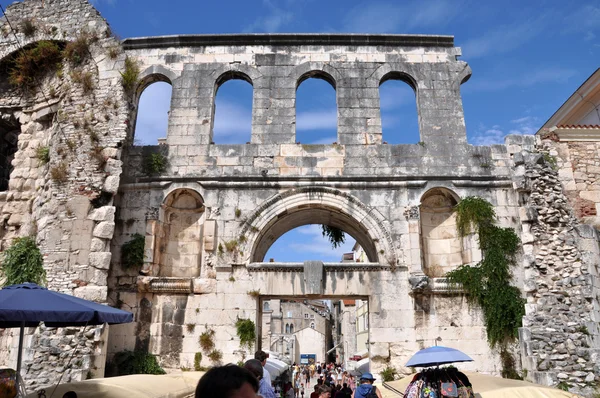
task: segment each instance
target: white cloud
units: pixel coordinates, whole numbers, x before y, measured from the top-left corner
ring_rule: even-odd
[[[413,29],[434,26],[444,26],[461,11],[461,4],[445,0],[427,0],[405,4],[400,4],[393,2],[371,2],[367,4],[363,3],[351,9],[343,19],[343,30],[347,32],[369,32],[388,33],[400,30],[405,32]]]
[[[167,137],[168,117],[169,113],[172,88],[168,83],[158,82],[145,89],[140,98],[136,123],[135,140],[136,144],[143,145],[157,145],[157,139]]]
[[[274,4],[274,2],[267,0],[263,0],[263,4],[270,10],[267,15],[259,17],[251,24],[244,28],[244,32],[264,32],[268,33],[277,32],[283,27],[284,27],[294,19],[294,14],[292,11],[281,8]],[[291,5],[288,1],[287,6]]]
[[[511,125],[508,129],[508,133],[504,132],[507,130],[498,125],[495,125],[489,128],[482,124],[479,125],[478,129],[470,141],[475,145],[483,145],[502,144],[506,135],[511,134],[527,135],[534,134],[538,131],[540,124],[540,118],[533,116],[524,116],[510,121]]]
[[[320,111],[310,111],[298,112],[296,119],[296,127],[297,131],[303,131],[327,129],[337,129],[337,108]]]
[[[513,87],[528,87],[542,83],[564,83],[570,78],[576,75],[577,71],[573,69],[557,68],[534,68],[528,67],[528,70],[533,70],[533,72],[526,72],[520,75],[503,79],[488,79],[484,77],[475,77],[471,79],[463,86],[465,91],[498,91]]]

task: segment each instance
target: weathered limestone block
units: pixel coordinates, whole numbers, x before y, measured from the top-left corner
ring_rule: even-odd
[[[115,206],[104,206],[99,208],[98,208],[91,211],[88,216],[88,219],[96,221],[114,221],[115,210]]]
[[[104,221],[97,224],[93,231],[93,236],[99,238],[109,239],[112,238],[114,231],[115,227],[115,223],[113,222]]]
[[[216,285],[217,281],[215,279],[199,278],[195,278],[193,281],[193,291],[195,294],[199,294],[216,293]]]
[[[110,263],[112,254],[111,252],[94,252],[89,254],[89,265],[96,268],[101,269],[107,269],[110,267]]]
[[[107,286],[84,286],[73,289],[73,295],[80,298],[101,303],[106,301],[108,290]]]

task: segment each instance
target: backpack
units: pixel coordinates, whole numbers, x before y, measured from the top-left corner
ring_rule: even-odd
[[[369,393],[366,398],[378,398],[377,394],[376,393],[377,389],[374,385]]]

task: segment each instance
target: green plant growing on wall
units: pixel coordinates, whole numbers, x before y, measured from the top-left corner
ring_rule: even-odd
[[[248,291],[247,294],[254,298],[259,298],[261,293],[260,290],[250,290],[252,291]]]
[[[87,58],[90,54],[90,46],[93,42],[97,40],[97,37],[86,31],[82,31],[79,35],[74,41],[67,43],[63,52],[64,57],[69,61],[71,65],[76,66],[81,65]]]
[[[199,344],[202,350],[206,353],[207,353],[214,349],[215,346],[214,341],[214,337],[215,333],[213,329],[208,329],[199,336]]]
[[[133,96],[136,87],[138,83],[140,70],[138,62],[130,57],[125,57],[125,67],[123,72],[120,72],[121,76],[121,83],[123,87],[126,94],[130,96]]]
[[[48,146],[41,146],[37,148],[36,152],[36,156],[39,161],[43,164],[47,164],[50,160],[50,151]]]
[[[383,382],[390,382],[395,380],[396,375],[398,374],[396,369],[395,368],[391,366],[387,366],[387,367],[383,369],[380,373]]]
[[[334,249],[342,245],[345,241],[345,235],[344,231],[336,227],[326,225],[322,224],[322,236],[328,238]]]
[[[41,285],[45,284],[46,280],[46,272],[43,267],[43,258],[34,238],[32,237],[16,238],[11,246],[3,252],[0,264],[0,272],[5,279],[4,286],[29,282],[35,283]]]
[[[57,183],[60,184],[66,183],[68,180],[68,167],[66,161],[62,160],[57,164],[50,169],[50,175],[52,180]]]
[[[123,269],[128,269],[143,267],[144,255],[145,238],[140,234],[134,234],[131,240],[121,246],[121,265]]]
[[[36,85],[38,79],[47,73],[55,71],[62,61],[62,55],[61,50],[57,43],[49,41],[40,41],[19,51],[14,58],[8,60],[9,78],[9,82],[13,85],[23,88],[31,88]]]
[[[143,162],[143,170],[145,174],[150,175],[155,175],[163,173],[166,169],[167,165],[167,158],[160,153],[152,153],[144,157]]]
[[[252,320],[248,319],[241,319],[241,318],[237,320],[235,325],[237,334],[240,339],[240,347],[247,347],[251,351],[256,338],[256,329],[255,324]]]
[[[25,19],[27,20],[23,20],[20,24],[19,29],[25,36],[25,37],[29,37],[33,36],[36,32],[37,28],[31,19]]]
[[[216,349],[213,349],[208,355],[209,358],[212,362],[217,363],[221,361],[223,356],[221,351]]]
[[[196,352],[194,356],[194,370],[197,371],[201,371],[202,369],[201,362],[203,357],[201,352]]]
[[[115,354],[112,365],[116,366],[118,370],[118,375],[143,374],[153,374],[157,375],[166,373],[163,368],[159,365],[155,356],[147,352],[141,351],[123,351]]]
[[[513,343],[518,336],[518,329],[521,325],[524,314],[524,301],[518,288],[511,285],[512,274],[510,269],[514,265],[515,255],[519,246],[519,239],[512,228],[502,228],[495,225],[496,215],[492,205],[484,199],[477,197],[465,197],[456,207],[458,234],[463,237],[473,232],[478,233],[479,243],[483,258],[476,266],[464,265],[450,272],[446,276],[451,283],[460,284],[467,294],[467,298],[471,303],[479,305],[483,312],[488,342],[492,348],[498,348],[506,366],[502,373],[504,377],[517,375],[516,369],[512,368],[507,356],[512,356],[508,349],[509,344]]]

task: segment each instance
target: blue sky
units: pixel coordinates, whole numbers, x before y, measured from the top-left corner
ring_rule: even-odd
[[[121,38],[160,35],[211,33],[310,32],[396,33],[453,35],[457,46],[462,48],[462,59],[470,64],[474,75],[461,88],[469,143],[476,145],[500,143],[506,134],[533,134],[600,64],[600,4],[597,0],[557,1],[422,0],[402,1],[312,0],[203,1],[95,0],[94,4]],[[335,142],[335,92],[325,81],[309,79],[299,87],[297,102],[298,142]],[[248,141],[251,106],[251,85],[231,80],[218,91],[214,141],[243,143]],[[390,143],[414,143],[419,141],[413,91],[399,81],[383,85],[380,90],[384,139]],[[267,256],[279,261],[300,261],[307,259],[339,260],[341,252],[348,250],[350,242],[340,251],[328,251],[328,243],[320,237],[320,228],[308,226],[279,238]],[[170,86],[156,84],[147,89],[142,98],[141,109],[149,109],[139,118],[137,131],[144,131],[148,142],[156,142],[156,138],[164,135]],[[294,246],[299,241],[307,244]]]

